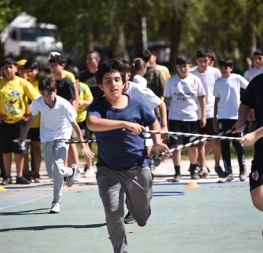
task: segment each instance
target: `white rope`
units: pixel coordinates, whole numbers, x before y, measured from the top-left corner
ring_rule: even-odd
[[[243,138],[239,137],[232,137],[216,135],[205,135],[199,134],[187,133],[177,132],[163,131],[149,130],[145,133],[156,134],[165,134],[181,136],[188,137],[200,137],[210,139],[215,139],[230,140],[239,141]]]

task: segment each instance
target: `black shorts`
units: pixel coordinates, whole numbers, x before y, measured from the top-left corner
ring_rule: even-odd
[[[31,128],[28,132],[28,136],[26,137],[32,141],[36,142],[40,142],[40,128]]]
[[[13,141],[19,137],[20,137],[22,129],[23,129],[24,125],[25,124],[20,121],[19,122],[12,124],[10,124],[3,122],[0,124],[0,153],[8,153],[25,154],[27,153],[26,146],[24,145],[21,146]]]
[[[91,136],[90,133],[89,128],[88,130],[86,123],[86,119],[85,121],[79,122],[78,123],[78,124],[80,128],[84,139],[89,140]]]
[[[198,120],[198,132],[199,134],[208,135],[214,135],[218,134],[214,131],[213,126],[213,118],[208,118],[207,120],[206,118],[206,123],[205,127],[201,128],[200,125],[200,120]]]
[[[185,121],[169,120],[169,131],[175,132],[190,133],[196,134],[197,132],[197,121]],[[172,135],[174,136],[170,136],[170,144],[173,145],[186,144],[188,143],[194,139],[196,140],[196,137],[187,137]]]
[[[257,162],[253,160],[252,162],[251,171],[249,175],[250,188],[250,192],[251,191],[256,188],[262,185],[263,185],[263,161],[261,162]]]

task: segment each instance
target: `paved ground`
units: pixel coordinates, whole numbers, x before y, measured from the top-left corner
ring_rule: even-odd
[[[180,183],[171,183],[170,179],[174,173],[171,161],[167,160],[160,165],[154,172],[155,176],[153,189],[154,195],[152,202],[152,214],[146,227],[141,228],[134,224],[126,226],[129,245],[129,252],[140,253],[174,252],[191,253],[221,253],[225,252],[242,253],[251,253],[262,252],[263,241],[262,234],[262,214],[253,207],[250,199],[248,181],[239,182],[237,164],[233,161],[234,167],[235,181],[227,184],[217,184],[218,179],[213,170],[212,162],[208,163],[211,173],[209,178],[197,181],[199,188],[187,188],[189,181],[188,162],[184,162],[182,167],[183,177]],[[14,252],[41,253],[79,252],[110,253],[112,249],[107,232],[102,204],[99,198],[94,174],[86,179],[80,178],[72,188],[65,188],[62,205],[62,210],[60,214],[48,214],[52,198],[52,181],[48,179],[43,166],[41,170],[42,184],[32,184],[28,186],[14,185],[7,186],[5,192],[0,192],[0,253]],[[250,167],[250,161],[247,161],[247,166]]]

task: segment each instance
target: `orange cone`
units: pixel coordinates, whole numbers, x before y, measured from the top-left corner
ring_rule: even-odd
[[[0,192],[5,192],[7,190],[2,186],[0,186]]]
[[[200,185],[198,184],[194,181],[190,181],[186,186],[186,188],[200,188]]]

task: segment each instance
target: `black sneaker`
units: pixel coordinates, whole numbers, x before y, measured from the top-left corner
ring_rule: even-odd
[[[233,174],[226,174],[225,173],[224,178],[221,179],[217,182],[220,183],[226,183],[234,181],[234,179]]]
[[[245,167],[241,169],[240,168],[240,172],[239,177],[240,181],[245,181],[247,178],[246,168]]]
[[[40,183],[41,182],[39,173],[33,171],[32,174],[32,180],[36,183]]]
[[[29,180],[22,176],[23,177],[17,177],[16,180],[16,184],[30,184],[31,182]]]
[[[23,177],[27,179],[27,180],[31,182],[32,176],[31,178],[31,173],[29,172],[23,172]]]
[[[129,213],[131,212],[128,212],[124,219],[124,223],[127,224],[131,224],[135,223],[135,221],[131,214]]]
[[[190,172],[191,179],[198,180],[200,179],[199,173],[200,171],[200,169],[197,165],[196,167],[192,167],[191,169],[191,166],[189,170]]]
[[[11,176],[6,176],[8,177],[4,177],[2,183],[0,184],[4,185],[7,185],[12,183],[12,179]]]
[[[209,174],[210,171],[208,167],[203,167],[205,168],[201,168],[198,173],[200,178],[207,178]]]
[[[226,175],[225,174],[221,166],[219,165],[215,165],[215,169],[214,167],[216,174],[217,172],[218,177],[222,178]]]
[[[172,182],[179,182],[181,179],[181,174],[175,174],[173,180],[172,178]]]

